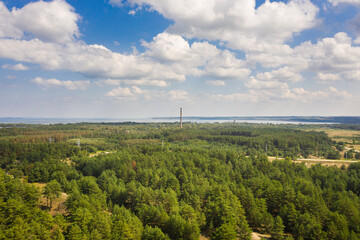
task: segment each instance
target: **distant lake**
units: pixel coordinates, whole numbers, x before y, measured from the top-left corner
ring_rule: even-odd
[[[323,119],[320,117],[253,117],[184,117],[182,122],[203,123],[243,123],[266,124],[333,124],[338,122],[326,121],[327,118]],[[179,117],[158,117],[156,118],[136,118],[128,119],[94,118],[0,118],[0,123],[7,124],[21,124],[19,123],[28,124],[58,124],[79,123],[83,122],[96,123],[108,123],[125,122],[148,123],[152,122],[159,123],[163,122],[170,123],[179,122]]]

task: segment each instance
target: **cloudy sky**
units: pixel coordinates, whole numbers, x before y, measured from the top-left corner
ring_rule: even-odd
[[[178,116],[179,106],[184,108],[184,116],[269,116],[292,115],[360,115],[360,0],[291,0],[287,1],[235,0],[69,0],[39,1],[17,0],[3,0],[0,5],[0,117],[73,117],[134,118],[168,116]]]

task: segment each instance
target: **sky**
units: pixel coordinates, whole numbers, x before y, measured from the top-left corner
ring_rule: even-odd
[[[249,0],[91,0],[84,1],[72,0],[37,1],[18,0],[2,0],[0,6],[0,117],[71,118],[139,118],[177,116],[182,106],[184,116],[360,116],[360,0],[291,0],[287,1]]]

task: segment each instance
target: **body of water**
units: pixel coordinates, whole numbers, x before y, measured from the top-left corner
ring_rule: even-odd
[[[179,117],[165,117],[163,118],[138,118],[128,119],[94,118],[0,118],[0,123],[5,124],[59,124],[80,123],[84,122],[93,123],[107,123],[126,122],[147,123],[154,122],[158,123],[162,122],[166,122],[170,123],[179,122]],[[266,124],[333,124],[337,122],[330,122],[322,121],[317,118],[315,121],[311,121],[311,119],[306,118],[306,120],[302,119],[297,119],[293,117],[184,117],[182,122],[203,123],[243,123]]]

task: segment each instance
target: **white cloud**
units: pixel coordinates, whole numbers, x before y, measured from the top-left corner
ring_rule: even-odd
[[[291,98],[296,100],[300,100],[305,102],[317,100],[325,100],[327,99],[337,101],[335,100],[345,99],[349,99],[352,95],[346,91],[340,91],[334,87],[331,86],[323,90],[315,91],[311,91],[305,90],[302,88],[296,88],[292,90],[293,94]]]
[[[125,55],[113,52],[100,45],[89,45],[79,42],[75,42],[64,45],[60,45],[53,43],[46,43],[36,39],[31,41],[8,39],[0,39],[0,57],[7,58],[19,61],[39,64],[49,70],[68,70],[81,73],[87,76],[97,78],[108,78],[133,80],[156,80],[185,81],[185,75],[176,72],[172,69],[164,65],[146,57],[131,55]]]
[[[258,102],[258,96],[254,95],[256,94],[242,93],[234,93],[232,94],[221,94],[207,95],[211,98],[217,101],[224,102],[222,101],[233,102]]]
[[[245,86],[251,89],[286,89],[288,88],[288,84],[283,82],[273,81],[259,81],[252,77],[249,81],[245,83]]]
[[[341,81],[360,81],[360,70],[352,70],[350,71],[345,71],[338,73],[321,73],[321,72],[317,74],[316,79],[320,81],[325,83],[330,82],[343,80]]]
[[[225,86],[226,85],[224,81],[218,80],[209,80],[211,81],[206,81],[206,84],[216,86]]]
[[[110,97],[119,100],[128,100],[132,101],[142,99],[140,98],[147,100],[156,99],[172,101],[189,101],[191,98],[187,92],[182,90],[171,90],[167,92],[166,91],[146,90],[140,89],[139,87],[133,86],[131,87],[124,87],[126,88],[120,87],[116,88],[110,91],[105,94],[106,97]]]
[[[137,86],[169,87],[172,82],[182,82],[189,76],[201,77],[208,85],[225,86],[228,79],[244,81],[248,92],[225,95],[211,95],[216,98],[231,101],[249,101],[253,102],[277,100],[329,99],[335,95],[341,98],[350,94],[329,87],[319,91],[311,91],[300,88],[292,88],[291,84],[304,80],[303,73],[310,73],[316,76],[317,80],[324,82],[343,80],[360,80],[360,47],[353,45],[358,42],[353,40],[345,33],[338,33],[334,37],[321,39],[316,43],[307,42],[292,48],[285,43],[298,33],[316,25],[318,8],[308,0],[291,0],[286,3],[266,1],[255,10],[255,0],[213,0],[209,1],[203,0],[194,1],[186,0],[173,1],[159,0],[129,0],[136,7],[128,13],[136,13],[140,6],[156,10],[167,18],[174,20],[174,24],[166,32],[158,34],[151,42],[141,42],[146,51],[138,53],[135,47],[133,53],[123,54],[114,52],[99,44],[88,45],[84,42],[78,40],[79,34],[77,23],[80,18],[71,6],[63,0],[57,0],[50,2],[42,1],[31,3],[20,9],[9,10],[0,1],[0,57],[22,62],[13,66],[7,65],[2,68],[21,69],[27,68],[21,63],[31,63],[38,64],[47,70],[65,70],[75,72],[97,80],[97,84],[104,85],[119,86],[106,94],[108,98],[125,99],[157,99],[173,101],[186,101],[193,98],[184,90],[159,91],[142,89]],[[35,78],[33,82],[46,88],[55,87],[65,87],[73,90],[86,88],[90,81],[62,81],[55,79],[47,79]],[[235,52],[217,47],[209,42],[220,40],[220,45],[245,51],[245,59],[239,59]],[[259,70],[257,63],[269,68],[260,73],[252,74],[250,68]],[[110,0],[111,4],[119,6],[123,4],[121,0]],[[8,21],[4,26],[1,20]],[[40,16],[30,20],[31,16]]]
[[[291,82],[298,82],[303,80],[303,79],[302,75],[289,69],[289,67],[285,66],[285,67],[274,70],[270,72],[266,72],[257,74],[255,78],[259,80],[266,81],[272,81]]]
[[[23,33],[22,30],[21,30],[15,26],[15,20],[10,11],[6,8],[5,4],[1,1],[0,2],[0,38],[5,37],[19,38],[22,37]]]
[[[261,51],[273,48],[274,44],[281,44],[292,38],[294,34],[315,26],[318,9],[310,0],[292,0],[287,3],[266,1],[256,9],[255,6],[255,0],[241,0],[237,1],[229,0],[199,0],[195,1],[185,0],[172,1],[164,0],[130,0],[129,2],[142,6],[149,5],[151,10],[157,11],[165,17],[174,21],[174,24],[167,31],[191,38],[195,38],[211,40],[219,40],[227,43],[232,48],[243,50]]]
[[[342,77],[346,79],[346,80],[353,81],[360,81],[360,70],[353,70],[351,71],[347,71],[342,74]]]
[[[126,84],[137,85],[169,86],[171,81],[184,81],[188,75],[197,76],[204,76],[212,78],[242,78],[247,76],[251,71],[245,67],[245,62],[236,58],[229,50],[221,50],[207,42],[195,42],[190,46],[188,42],[180,36],[166,33],[158,34],[151,43],[142,42],[147,49],[145,53],[138,54],[136,50],[131,54],[122,54],[113,52],[101,45],[97,44],[89,45],[74,38],[79,35],[78,28],[76,24],[79,18],[72,7],[63,0],[55,0],[51,2],[38,2],[30,3],[19,9],[13,9],[11,13],[3,6],[4,16],[11,15],[14,20],[14,26],[19,26],[22,31],[33,33],[35,39],[26,40],[10,38],[0,38],[0,57],[25,62],[38,64],[47,70],[67,70],[80,73],[88,77],[121,80]],[[40,16],[35,18],[29,16]],[[60,23],[61,27],[57,27]]]
[[[325,38],[319,41],[315,44],[308,42],[302,44],[294,49],[295,52],[303,56],[303,58],[307,59],[309,63],[309,69],[316,71],[341,71],[357,69],[360,67],[360,47],[356,47],[352,46],[352,40],[345,32],[341,32],[336,34],[333,38]]]
[[[256,79],[266,81],[279,81],[291,83],[300,81],[304,79],[300,72],[310,72],[316,75],[316,79],[322,82],[326,82],[340,80],[356,80],[360,77],[357,74],[357,69],[360,69],[360,47],[355,45],[356,41],[343,32],[340,32],[331,37],[320,39],[317,43],[305,42],[294,48],[289,50],[288,54],[284,54],[262,53],[259,54],[255,53],[248,54],[247,57],[249,62],[256,63],[260,62],[263,66],[270,67],[281,67],[270,72],[260,73],[255,76]]]
[[[353,40],[345,33],[341,32],[336,34],[333,38],[325,38],[319,41],[315,45],[307,41],[294,49],[294,53],[302,56],[305,61],[307,61],[307,64],[303,64],[307,70],[317,73],[317,77],[321,80],[341,80],[334,75],[340,76],[346,80],[354,80],[354,70],[360,69],[360,47],[353,46]]]
[[[55,79],[45,79],[38,77],[32,80],[32,82],[36,84],[45,88],[62,87],[64,87],[70,90],[84,90],[90,85],[90,81],[73,81],[67,80],[69,81],[63,81]]]
[[[347,4],[356,5],[360,5],[360,0],[329,0],[329,1],[332,5],[336,6],[340,4]]]
[[[344,99],[349,99],[352,95],[346,91],[340,91],[333,87],[329,87],[325,89],[317,91],[310,91],[303,88],[296,88],[292,89],[286,88],[280,87],[282,88],[273,89],[259,88],[251,89],[246,93],[236,93],[224,95],[222,94],[214,95],[210,95],[210,97],[218,101],[246,102],[261,102],[290,100],[304,102],[312,102],[322,100],[332,101],[336,101]]]
[[[128,85],[147,86],[166,87],[170,85],[165,81],[153,80],[125,80],[109,79],[105,79],[107,80],[103,80],[97,81],[97,84],[101,86],[106,85],[118,86],[124,84]]]
[[[0,2],[0,37],[21,38],[25,32],[30,34],[34,37],[45,41],[62,43],[71,42],[74,38],[79,36],[79,32],[77,22],[80,17],[74,11],[73,7],[71,6],[63,0],[53,0],[55,1],[47,2],[41,1],[29,3],[20,9],[13,8],[11,12],[6,8],[3,2]]]
[[[167,62],[173,62],[184,61],[184,62],[197,60],[201,62],[201,59],[193,59],[201,56],[195,56],[191,54],[191,48],[188,42],[184,38],[180,36],[167,33],[161,33],[155,36],[151,42],[147,42],[143,41],[142,45],[148,49],[145,54],[154,58]]]
[[[328,73],[324,73],[318,72],[320,73],[317,73],[316,79],[317,79],[323,82],[328,82],[340,80],[340,75],[338,74]]]
[[[147,50],[144,54],[144,56],[148,56],[157,60],[163,63],[170,64],[175,71],[177,71],[196,76],[205,76],[213,78],[223,78],[240,79],[250,75],[250,70],[245,67],[246,63],[242,60],[236,58],[234,54],[227,50],[220,50],[215,46],[207,42],[194,42],[190,45],[182,36],[166,33],[162,33],[155,36],[152,42],[143,42],[143,46],[147,48]]]
[[[119,87],[117,88],[112,90],[105,94],[105,96],[109,97],[113,97],[118,99],[122,99],[127,98],[133,99],[142,92],[138,90],[140,89],[136,87],[128,88],[129,87],[123,88]]]
[[[166,94],[168,98],[172,101],[188,101],[189,99],[189,95],[186,91],[182,90],[172,90],[170,91]]]
[[[20,63],[18,64],[12,65],[8,64],[2,65],[3,70],[4,69],[15,70],[21,71],[28,70],[28,67]]]

